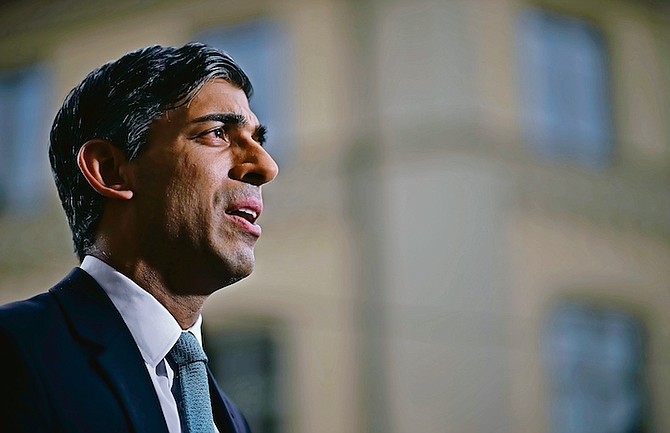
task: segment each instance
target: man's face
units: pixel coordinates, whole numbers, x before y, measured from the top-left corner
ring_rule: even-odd
[[[274,178],[278,172],[277,164],[263,148],[264,130],[250,109],[244,92],[222,79],[216,79],[205,84],[190,103],[167,113],[151,125],[145,150],[129,166],[135,182],[133,215],[138,224],[140,256],[153,268],[163,273],[173,291],[204,295],[249,275],[254,265],[254,246],[262,231],[256,221],[262,210],[261,186]]]

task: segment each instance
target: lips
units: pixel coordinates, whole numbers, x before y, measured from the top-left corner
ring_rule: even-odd
[[[252,224],[254,224],[258,217],[258,213],[252,209],[246,208],[238,208],[240,209],[235,209],[225,213],[243,218],[248,221]]]
[[[245,231],[257,237],[261,235],[261,227],[256,222],[262,211],[262,201],[251,199],[246,199],[248,200],[237,201],[229,205],[225,212],[229,219],[230,219]]]

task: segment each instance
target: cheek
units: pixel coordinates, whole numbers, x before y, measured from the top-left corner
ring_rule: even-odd
[[[183,155],[173,169],[163,200],[167,201],[173,217],[185,219],[192,224],[206,225],[208,220],[215,219],[221,219],[226,208],[230,198],[227,193],[226,182],[228,170],[227,157],[204,150],[210,150],[206,148],[192,151]]]
[[[226,187],[226,180],[223,169],[220,164],[191,163],[187,166],[185,171],[180,176],[179,186],[175,185],[174,193],[184,205],[184,211],[191,214],[191,216],[199,220],[200,224],[206,224],[210,221],[218,221],[225,217],[225,211],[230,201],[229,188]]]
[[[205,195],[209,195],[209,200],[220,205],[221,199],[220,194],[227,189],[228,173],[230,170],[230,166],[228,162],[228,155],[214,154],[206,154],[193,163],[189,167],[189,180],[193,185],[193,189],[201,192]]]
[[[196,215],[201,212],[199,210],[200,205],[197,193],[198,180],[193,171],[189,166],[185,165],[179,166],[174,166],[168,177],[162,181],[156,183],[162,183],[163,187],[155,188],[152,192],[155,196],[155,203],[163,207],[159,207],[153,210],[158,213],[163,212],[165,220],[166,227],[171,236],[182,236],[184,231],[184,226],[195,226]]]

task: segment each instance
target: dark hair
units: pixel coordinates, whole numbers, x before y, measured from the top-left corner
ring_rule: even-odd
[[[225,53],[199,43],[190,43],[179,48],[152,46],[129,53],[117,60],[106,64],[88,74],[84,80],[70,92],[56,116],[51,130],[49,156],[56,186],[72,232],[75,252],[81,260],[94,243],[97,227],[103,208],[103,197],[93,190],[77,166],[77,155],[83,144],[92,139],[104,139],[121,148],[129,159],[135,158],[143,149],[150,124],[167,111],[188,103],[205,83],[214,78],[222,78],[243,90],[248,98],[252,95],[252,85],[241,68]]]

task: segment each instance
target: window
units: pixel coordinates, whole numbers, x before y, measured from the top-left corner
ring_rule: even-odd
[[[289,45],[284,31],[276,22],[269,20],[255,20],[239,24],[206,30],[196,35],[196,40],[220,49],[230,54],[248,75],[254,88],[254,94],[250,101],[250,107],[262,123],[268,125],[268,138],[266,147],[279,164],[286,159],[290,141],[287,137],[291,110],[291,94],[289,75]]]
[[[274,340],[269,333],[262,331],[248,331],[243,332],[207,335],[206,342],[210,368],[224,392],[241,408],[253,432],[276,433],[280,431],[280,418],[278,384],[277,348]]]
[[[37,211],[44,202],[47,194],[49,181],[48,154],[47,156],[49,123],[48,109],[50,101],[48,97],[51,90],[50,75],[44,66],[32,66],[14,70],[0,70],[0,212],[22,215]]]
[[[548,374],[550,397],[549,417],[552,433],[647,433],[645,411],[647,401],[644,384],[644,360],[643,331],[640,323],[632,316],[620,310],[594,307],[576,303],[567,303],[554,310],[544,331],[542,346],[544,362]]]
[[[609,163],[613,152],[613,136],[610,111],[609,81],[605,42],[603,36],[594,26],[583,20],[538,9],[524,11],[518,22],[517,33],[519,53],[520,85],[522,104],[522,127],[526,142],[535,151],[547,159],[569,161],[590,167],[603,167]]]

